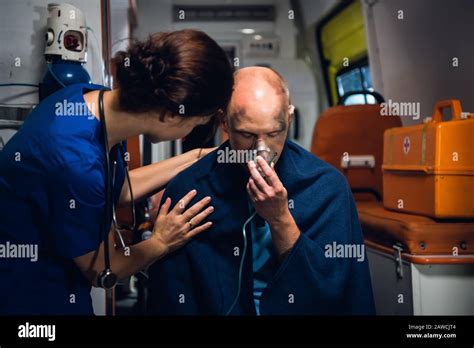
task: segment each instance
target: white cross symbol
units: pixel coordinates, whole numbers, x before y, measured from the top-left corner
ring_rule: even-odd
[[[403,149],[405,154],[409,154],[408,153],[410,149],[410,140],[408,136],[407,135],[404,139],[403,144]]]

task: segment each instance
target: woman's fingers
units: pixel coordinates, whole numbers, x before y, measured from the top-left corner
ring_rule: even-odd
[[[195,226],[199,225],[202,221],[214,211],[214,207],[212,206],[210,206],[189,220],[189,223],[193,224],[191,226]],[[192,229],[194,227],[190,228]]]
[[[208,222],[204,224],[194,228],[186,234],[186,236],[188,239],[192,238],[198,234],[208,229],[212,226],[212,222]]]
[[[197,193],[197,191],[195,190],[193,190],[188,193],[181,199],[179,201],[174,207],[172,211],[173,212],[176,214],[182,214],[185,209],[185,208],[194,197]]]
[[[202,199],[184,212],[183,215],[185,221],[189,221],[196,215],[207,205],[211,202],[211,198],[212,197],[208,196]]]
[[[166,245],[170,252],[176,249],[189,241],[194,236],[210,228],[212,224],[211,222],[201,224],[214,210],[213,206],[205,207],[210,203],[211,198],[207,197],[201,200],[185,211],[181,215],[181,211],[195,196],[197,191],[193,190],[183,197],[176,205],[171,212],[168,213],[171,203],[171,198],[167,198],[160,209],[157,220],[154,227],[153,236],[159,240],[162,244]]]
[[[157,219],[168,214],[169,208],[171,204],[171,200],[168,196],[167,198],[161,207],[158,214]]]

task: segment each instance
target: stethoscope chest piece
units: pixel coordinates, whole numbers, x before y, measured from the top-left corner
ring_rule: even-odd
[[[106,269],[99,275],[100,283],[99,285],[103,288],[107,290],[113,289],[117,284],[118,282],[118,278],[115,273],[113,273],[110,269]]]

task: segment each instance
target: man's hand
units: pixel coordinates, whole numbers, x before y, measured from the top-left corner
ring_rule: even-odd
[[[251,161],[248,164],[250,175],[249,181],[247,185],[247,191],[254,206],[258,214],[270,224],[278,222],[283,217],[289,213],[287,193],[286,189],[281,182],[276,173],[261,156],[257,156],[257,162],[265,177],[265,179],[260,173],[255,162]]]
[[[290,250],[297,240],[300,234],[300,232],[288,208],[288,202],[287,191],[278,177],[276,173],[261,156],[257,156],[257,163],[266,178],[264,178],[260,173],[255,163],[251,160],[248,164],[250,175],[249,181],[247,185],[247,191],[253,205],[260,216],[269,224],[272,235],[273,242],[279,254],[283,254]]]

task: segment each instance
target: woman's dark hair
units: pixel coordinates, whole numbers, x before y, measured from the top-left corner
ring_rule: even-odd
[[[223,50],[216,42],[203,32],[194,30],[182,30],[170,32],[158,33],[150,36],[146,41],[132,43],[126,52],[118,52],[114,59],[116,66],[116,78],[120,87],[119,99],[120,107],[124,110],[132,112],[144,112],[157,110],[163,107],[172,114],[186,116],[201,116],[215,114],[220,108],[225,112],[232,93],[233,80],[233,69],[228,58]]]

